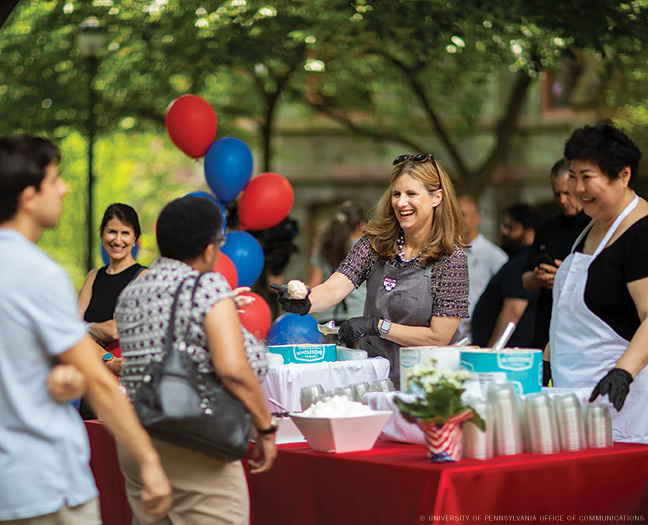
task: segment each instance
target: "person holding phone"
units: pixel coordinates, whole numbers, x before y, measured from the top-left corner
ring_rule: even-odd
[[[554,199],[560,210],[559,214],[544,221],[539,228],[523,269],[522,282],[526,290],[530,292],[539,291],[534,323],[534,334],[531,345],[532,348],[544,349],[549,339],[549,332],[552,304],[552,290],[554,278],[559,266],[569,253],[574,242],[590,220],[583,212],[581,203],[568,191],[569,160],[562,158],[555,163],[550,172],[550,182]],[[551,376],[548,356],[543,362],[543,385],[547,385]]]
[[[511,257],[491,279],[475,306],[472,322],[472,343],[481,347],[492,347],[509,322],[515,323],[516,327],[509,340],[509,347],[528,348],[533,336],[533,324],[535,317],[535,309],[538,293],[528,293],[521,284],[522,269],[535,236],[535,232],[540,221],[539,212],[533,207],[524,203],[517,203],[506,207],[501,227],[500,245]]]

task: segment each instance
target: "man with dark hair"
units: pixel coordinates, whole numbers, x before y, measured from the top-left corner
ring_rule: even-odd
[[[131,407],[98,356],[99,348],[88,336],[77,311],[77,302],[71,282],[65,272],[35,245],[44,230],[56,227],[62,213],[62,200],[68,189],[58,170],[59,150],[45,139],[26,136],[0,137],[0,415],[0,522],[43,517],[38,523],[100,524],[97,492],[88,463],[90,451],[86,431],[76,409],[62,398],[53,397],[46,387],[53,379],[61,381],[59,362],[68,365],[65,371],[82,376],[87,387],[86,395],[106,424],[135,455],[144,480],[142,494],[146,511],[156,517],[165,514],[170,504],[171,489],[148,435],[140,425]]]
[[[582,210],[582,206],[576,198],[570,194],[568,188],[569,160],[562,158],[553,165],[550,174],[550,182],[554,199],[560,209],[560,213],[542,223],[536,236],[523,269],[522,281],[526,290],[530,292],[539,291],[534,327],[534,334],[531,347],[544,350],[549,340],[549,330],[552,306],[552,291],[554,278],[559,266],[571,251],[574,242],[590,220]],[[550,376],[549,361],[544,361],[543,382],[547,386]]]
[[[539,212],[528,204],[513,204],[506,209],[501,229],[501,247],[509,254],[510,259],[490,281],[475,308],[472,322],[473,334],[472,343],[484,347],[491,347],[508,323],[513,321],[517,326],[507,345],[529,348],[533,335],[533,325],[538,294],[527,292],[522,285],[521,279],[523,266],[526,261],[539,221]]]

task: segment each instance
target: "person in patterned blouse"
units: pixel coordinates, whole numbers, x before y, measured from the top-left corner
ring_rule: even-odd
[[[314,288],[304,300],[291,299],[283,290],[279,290],[279,301],[286,311],[303,314],[322,311],[338,303],[363,282],[367,281],[367,295],[363,316],[350,319],[341,325],[339,335],[344,340],[359,340],[359,346],[372,356],[383,356],[391,362],[390,376],[396,387],[400,386],[399,348],[403,346],[418,346],[447,345],[461,338],[458,326],[461,318],[468,318],[468,269],[465,245],[462,241],[463,223],[451,181],[441,165],[429,154],[401,155],[394,159],[390,185],[377,204],[377,217],[367,225],[364,236],[354,245],[347,256],[329,279]]]
[[[196,362],[199,374],[215,374],[229,391],[244,404],[259,432],[250,464],[252,474],[270,470],[276,456],[274,433],[277,427],[265,403],[260,384],[267,370],[265,347],[240,325],[233,293],[224,277],[212,271],[224,240],[221,234],[222,216],[218,207],[208,199],[188,196],[172,201],[163,209],[157,221],[156,234],[161,257],[152,264],[148,273],[127,287],[117,300],[116,317],[125,364],[122,371],[122,382],[132,400],[144,379],[142,374],[152,359],[161,359],[174,293],[182,286],[176,312],[176,330],[178,334],[187,334],[185,351],[190,359]],[[249,499],[246,479],[241,461],[225,462],[186,448],[153,439],[173,488],[173,502],[169,517],[192,523],[249,523]],[[118,446],[120,465],[126,479],[128,497],[138,520],[144,524],[146,517],[135,511],[139,478],[131,456]],[[200,276],[195,295],[191,302],[192,289]]]

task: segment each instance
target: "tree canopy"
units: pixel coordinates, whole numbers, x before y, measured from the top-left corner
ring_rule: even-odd
[[[83,129],[88,115],[87,92],[88,73],[75,41],[78,24],[90,15],[98,18],[107,29],[108,43],[94,84],[100,96],[93,109],[102,131],[160,129],[168,102],[188,92],[205,96],[217,109],[220,129],[262,148],[264,171],[272,168],[272,137],[280,107],[307,107],[344,125],[350,132],[424,151],[433,135],[449,160],[457,183],[477,191],[506,156],[527,91],[539,71],[586,48],[617,60],[639,53],[645,41],[646,9],[645,1],[621,2],[594,0],[557,3],[498,0],[407,0],[384,2],[365,0],[234,0],[224,1],[178,0],[97,0],[90,2],[76,0],[22,1],[4,25],[0,45],[0,108],[4,114],[2,131]],[[509,90],[492,116],[492,145],[484,159],[469,160],[457,142],[483,124],[484,107],[493,96],[492,84],[495,77]]]
[[[646,0],[628,1],[595,0],[564,2],[529,2],[525,0],[120,0],[10,0],[0,7],[0,133],[39,132],[56,138],[75,137],[81,148],[79,132],[84,133],[90,110],[94,113],[102,140],[118,142],[129,133],[162,133],[165,109],[172,100],[186,92],[201,95],[213,105],[219,118],[219,136],[234,136],[245,141],[253,150],[261,151],[263,172],[273,170],[273,139],[279,120],[328,118],[357,135],[412,151],[439,151],[460,190],[477,194],[508,156],[529,89],[540,73],[584,52],[602,57],[601,75],[609,104],[628,107],[629,120],[638,126],[648,122],[644,96],[646,88]],[[79,24],[88,17],[96,17],[107,31],[107,42],[95,77],[96,103],[89,109],[88,93],[89,69],[75,42]],[[486,145],[478,158],[465,145],[466,139],[479,133]]]

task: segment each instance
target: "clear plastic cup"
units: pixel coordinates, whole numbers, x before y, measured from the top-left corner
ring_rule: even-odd
[[[556,418],[561,451],[574,451],[584,449],[586,446],[585,431],[580,402],[575,394],[568,394],[554,397],[552,401],[553,409]]]
[[[302,411],[306,410],[310,406],[316,402],[318,398],[318,396],[324,392],[322,385],[314,385],[310,386],[302,387],[300,394],[300,400]]]
[[[608,406],[601,406],[589,405],[585,407],[585,423],[587,442],[588,447],[593,448],[605,448],[613,446],[611,414]]]
[[[355,401],[356,399],[355,389],[351,386],[346,386],[348,387],[339,387],[335,389],[334,390],[334,394],[337,395],[345,397],[351,401]]]
[[[358,384],[351,385],[354,390],[355,394],[355,400],[362,403],[362,396],[367,392],[371,391],[371,384],[368,382],[356,383]]]
[[[518,408],[518,401],[513,386],[509,383],[494,382],[490,384],[488,392],[488,403],[493,416],[493,429],[494,451],[495,456],[515,455],[523,452],[523,446],[522,431]]]
[[[389,379],[382,379],[374,381],[371,385],[371,391],[384,392],[394,391],[395,389],[393,382]]]
[[[462,427],[462,458],[467,459],[477,459],[484,460],[493,457],[493,420],[489,404],[484,401],[473,401],[469,403],[472,409],[481,415],[485,423],[485,430],[481,430],[478,426],[470,421],[467,421]]]
[[[527,395],[524,400],[524,421],[526,429],[525,433],[528,452],[539,454],[552,454],[560,451],[560,446],[557,428],[549,397],[545,393]]]

